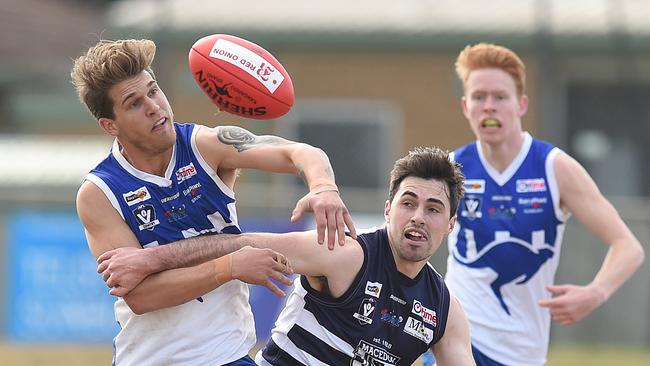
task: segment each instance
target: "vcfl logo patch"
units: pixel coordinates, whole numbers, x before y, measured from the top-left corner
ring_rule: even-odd
[[[359,308],[358,312],[354,313],[353,317],[358,320],[361,325],[372,324],[373,320],[372,315],[375,309],[376,301],[372,298],[365,298],[362,302]]]
[[[138,227],[140,231],[145,230],[152,231],[157,224],[161,223],[156,218],[154,206],[150,204],[145,204],[137,207],[133,212],[137,221],[140,225]]]

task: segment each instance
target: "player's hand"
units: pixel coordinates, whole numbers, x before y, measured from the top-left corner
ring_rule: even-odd
[[[292,285],[292,280],[286,275],[293,275],[293,270],[288,259],[283,255],[270,249],[262,249],[246,246],[232,253],[231,272],[232,278],[240,280],[247,283],[265,286],[275,294],[282,297],[286,294],[276,284],[271,281],[272,279],[288,286]]]
[[[540,306],[548,308],[553,319],[561,325],[571,325],[581,320],[587,316],[602,304],[606,300],[605,295],[593,287],[587,286],[579,286],[566,284],[564,285],[546,285],[547,290],[553,294],[553,298],[538,301]]]
[[[149,250],[133,247],[122,247],[105,252],[97,258],[98,265],[97,272],[102,273],[104,281],[110,289],[109,294],[115,296],[124,297],[132,290],[142,282],[146,277],[152,273],[152,259],[149,255]]]
[[[314,212],[317,229],[317,239],[319,244],[324,244],[325,232],[327,232],[327,243],[330,250],[334,249],[336,238],[341,246],[345,244],[345,227],[347,226],[353,239],[357,238],[355,227],[347,208],[341,199],[337,191],[334,190],[330,191],[323,191],[316,193],[309,193],[300,199],[292,213],[291,222],[297,222],[305,211],[310,211]]]

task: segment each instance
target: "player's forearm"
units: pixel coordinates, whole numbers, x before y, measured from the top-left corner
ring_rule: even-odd
[[[208,261],[192,267],[173,269],[150,275],[124,297],[131,310],[137,314],[141,314],[185,303],[189,301],[195,301],[203,295],[211,291],[232,279],[230,256]]]
[[[610,247],[601,268],[590,285],[599,291],[603,297],[603,301],[607,300],[610,296],[630,278],[640,266],[644,260],[645,255],[642,247],[636,238],[631,235],[631,237],[619,240],[613,243]]]
[[[335,176],[328,157],[324,151],[318,148],[304,144],[299,144],[291,155],[291,159],[296,167],[298,173],[305,182],[310,191],[329,187],[336,190]]]
[[[238,234],[218,234],[214,235],[199,236],[182,240],[167,244],[145,249],[152,260],[152,264],[151,273],[156,273],[162,271],[176,268],[189,267],[229,254],[238,250],[247,245],[251,245],[250,239]]]

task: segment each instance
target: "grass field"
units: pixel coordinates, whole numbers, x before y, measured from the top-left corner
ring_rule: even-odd
[[[68,346],[11,346],[0,343],[0,364],[11,366],[80,366],[111,365],[111,351],[110,346],[86,346],[82,347]],[[578,347],[552,347],[547,366],[646,366],[650,365],[650,349],[594,346],[589,347],[582,346]]]

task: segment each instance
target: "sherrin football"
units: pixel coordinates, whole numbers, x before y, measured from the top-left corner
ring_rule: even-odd
[[[216,34],[200,38],[191,48],[189,54],[189,66],[195,80],[203,91],[219,109],[243,117],[263,120],[277,118],[287,113],[294,104],[294,93],[292,81],[289,75],[277,59],[263,48],[247,40],[230,35]]]

